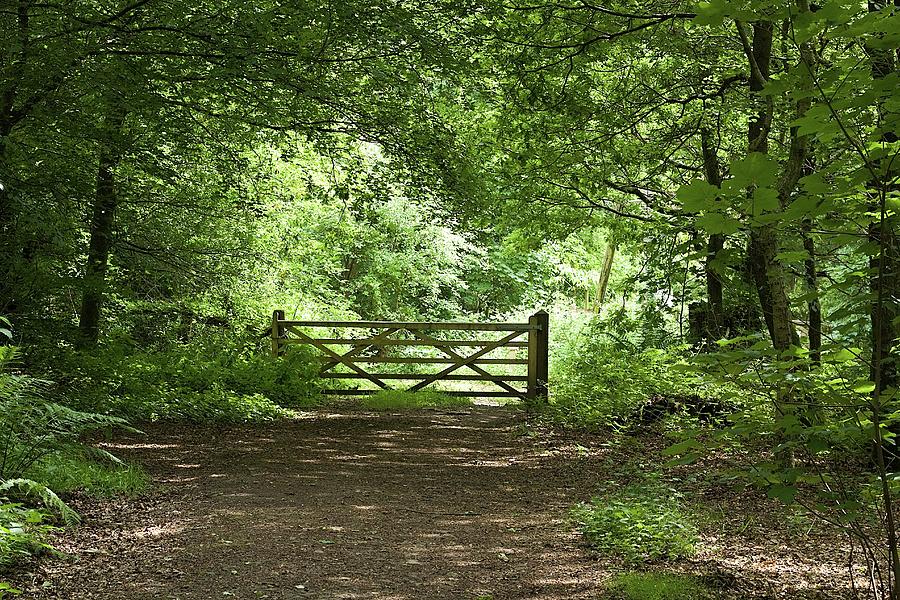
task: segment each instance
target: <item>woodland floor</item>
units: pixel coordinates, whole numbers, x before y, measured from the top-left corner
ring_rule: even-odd
[[[157,425],[109,444],[111,450],[146,467],[157,484],[151,493],[136,500],[73,499],[85,519],[82,527],[60,534],[55,543],[67,556],[40,561],[13,580],[29,598],[178,599],[244,598],[301,599],[530,599],[550,600],[603,598],[605,583],[618,568],[613,562],[590,555],[566,519],[568,508],[612,478],[623,484],[662,461],[660,436],[628,437],[613,443],[608,436],[567,436],[525,429],[521,413],[507,408],[475,407],[457,412],[425,411],[403,414],[317,413],[270,425],[221,429]],[[710,517],[699,520],[704,536],[696,557],[664,568],[705,575],[725,598],[850,598],[846,549],[832,533],[810,534],[801,525],[790,525],[777,505],[754,492],[735,492],[684,471],[685,486]]]

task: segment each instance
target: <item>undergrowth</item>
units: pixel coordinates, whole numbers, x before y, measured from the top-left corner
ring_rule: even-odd
[[[572,517],[589,545],[595,550],[618,557],[626,564],[636,565],[650,561],[669,560],[692,555],[697,541],[697,531],[691,520],[681,507],[677,492],[646,484],[611,492],[592,498],[590,502],[577,505],[572,509]]]
[[[127,496],[135,496],[146,490],[150,482],[149,475],[139,466],[106,460],[96,460],[84,453],[77,452],[72,454],[56,454],[46,457],[36,464],[28,474],[31,479],[38,481],[61,494],[79,491],[92,496],[107,497],[122,495]]]
[[[47,537],[54,527],[47,522],[47,513],[37,509],[27,507],[17,503],[5,503],[0,506],[0,572],[5,571],[14,564],[18,562],[51,550],[46,541]],[[0,598],[5,588],[0,587]]]
[[[673,345],[663,349],[649,344],[658,340],[648,340],[638,332],[632,332],[612,318],[598,319],[586,323],[563,326],[556,332],[551,355],[550,387],[552,391],[549,403],[542,407],[542,418],[562,426],[587,429],[611,428],[620,430],[629,428],[643,418],[643,408],[654,398],[676,398],[680,397],[715,398],[719,391],[715,386],[698,386],[693,375],[677,367],[683,358],[684,348]]]
[[[471,406],[471,401],[466,398],[449,395],[434,391],[427,391],[411,392],[403,390],[382,390],[374,394],[361,397],[357,402],[357,406],[363,409],[377,411],[402,410],[410,410],[428,408],[457,408]]]
[[[705,600],[710,597],[708,589],[694,576],[648,572],[643,573],[631,572],[616,576],[610,584],[608,598],[612,600]]]
[[[43,372],[56,381],[55,394],[62,402],[77,409],[117,415],[135,422],[167,420],[200,423],[234,423],[271,421],[286,415],[286,408],[315,407],[319,398],[318,364],[309,348],[293,346],[284,356],[273,358],[260,348],[243,346],[235,339],[172,345],[164,349],[148,350],[138,349],[123,340],[97,347],[89,353],[60,348],[42,354],[32,353],[29,358],[36,364],[33,369]]]

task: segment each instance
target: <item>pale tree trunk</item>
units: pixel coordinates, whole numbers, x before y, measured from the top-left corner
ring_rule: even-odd
[[[616,250],[616,244],[613,242],[609,242],[606,247],[603,262],[601,269],[600,277],[597,283],[597,290],[593,312],[599,312],[604,302],[607,291],[613,263],[614,257]]]
[[[779,233],[775,223],[752,224],[748,252],[748,258],[772,343],[778,356],[777,361],[785,370],[791,367],[782,361],[783,353],[799,341],[792,323],[788,289],[787,273],[777,257],[780,250]],[[769,153],[768,135],[774,111],[772,98],[760,95],[769,76],[773,37],[772,22],[758,22],[753,24],[752,42],[742,24],[738,23],[738,30],[750,68],[750,91],[758,106],[748,125],[748,152]],[[799,179],[806,154],[806,137],[798,135],[797,128],[791,128],[790,155],[779,180],[778,193],[782,208],[788,203]],[[789,386],[782,384],[776,388],[775,411],[780,416],[795,412]],[[787,468],[793,463],[793,452],[788,447],[779,453],[778,461]],[[805,97],[797,103],[795,116],[803,116],[810,102]],[[811,69],[809,53],[801,49],[801,60]],[[798,0],[797,5],[801,12],[809,12],[804,0]]]

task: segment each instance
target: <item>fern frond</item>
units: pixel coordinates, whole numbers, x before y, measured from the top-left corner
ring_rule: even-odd
[[[71,526],[80,523],[80,516],[54,493],[50,488],[33,480],[22,478],[16,478],[0,482],[0,495],[16,490],[24,498],[37,498],[46,509],[57,514],[67,526]]]

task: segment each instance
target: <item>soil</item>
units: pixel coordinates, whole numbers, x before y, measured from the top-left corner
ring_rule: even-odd
[[[143,464],[155,480],[154,491],[138,499],[72,499],[85,524],[59,534],[54,543],[65,556],[39,561],[13,580],[28,598],[49,599],[365,599],[382,600],[433,599],[602,599],[607,580],[621,567],[589,552],[566,518],[572,503],[587,499],[612,477],[651,468],[664,441],[633,438],[613,443],[607,436],[560,436],[526,427],[521,413],[508,408],[476,407],[455,412],[425,410],[411,413],[309,413],[289,421],[224,429],[154,425],[105,445],[123,458]],[[701,574],[727,598],[849,598],[846,550],[839,539],[781,528],[770,503],[729,492],[705,500],[721,512],[721,519],[703,526],[703,542],[696,557],[665,568]]]

